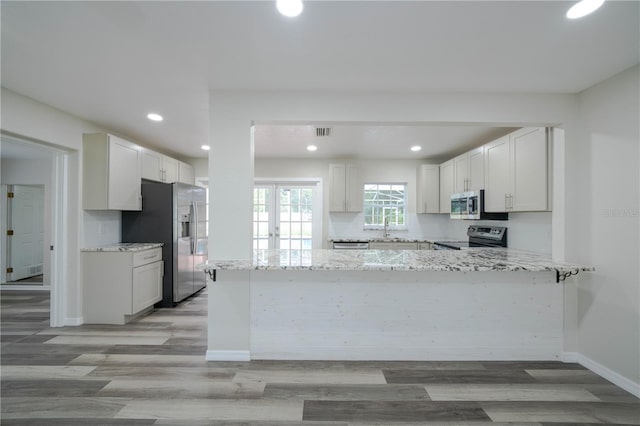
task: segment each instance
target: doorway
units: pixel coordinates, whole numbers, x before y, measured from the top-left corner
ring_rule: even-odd
[[[44,220],[45,189],[43,185],[3,185],[2,193],[6,195],[6,203],[3,203],[3,215],[6,219],[7,230],[6,235],[7,240],[5,253],[6,275],[6,284],[44,286],[44,253],[45,249]]]
[[[253,210],[253,249],[285,249],[290,250],[322,248],[322,219],[321,192],[319,180],[300,182],[256,182],[254,187]]]
[[[0,232],[1,236],[0,267],[0,287],[2,291],[19,291],[41,290],[50,291],[50,327],[66,326],[65,309],[67,278],[67,267],[68,219],[74,216],[69,209],[69,152],[44,143],[25,139],[16,135],[2,133],[0,140],[1,179],[0,186]]]

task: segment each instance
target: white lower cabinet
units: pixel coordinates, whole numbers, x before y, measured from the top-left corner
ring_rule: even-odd
[[[162,280],[164,267],[161,248],[154,248],[135,252],[127,251],[87,251],[82,253],[83,279],[83,302],[84,312],[83,316],[85,324],[125,324],[134,316],[143,311],[162,299]]]
[[[419,243],[418,244],[418,249],[421,250],[432,250],[433,248],[433,247],[432,243],[428,242],[421,242]]]

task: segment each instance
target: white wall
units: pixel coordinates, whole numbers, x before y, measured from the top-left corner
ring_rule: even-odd
[[[83,224],[83,213],[81,205],[82,182],[80,178],[82,171],[81,157],[82,133],[101,132],[106,131],[96,125],[34,100],[2,88],[1,95],[1,105],[2,115],[1,130],[5,133],[36,141],[60,149],[68,151],[67,190],[68,190],[67,215],[64,219],[67,229],[65,237],[67,247],[63,257],[67,273],[65,282],[61,283],[63,296],[64,311],[62,315],[65,324],[76,324],[82,321],[82,289],[79,250],[84,245]]]
[[[509,221],[479,221],[453,220],[448,223],[447,230],[447,235],[454,238],[467,239],[466,231],[469,225],[474,224],[480,224],[507,227],[507,243],[510,248],[537,252],[551,255],[552,249],[552,212],[529,212],[527,213],[509,213]]]
[[[2,160],[0,181],[4,185],[44,185],[44,243],[42,249],[44,254],[43,259],[43,277],[45,286],[50,284],[50,277],[51,259],[49,249],[51,242],[52,223],[51,210],[51,195],[52,159],[39,159],[35,160]]]
[[[323,240],[325,248],[329,247],[327,239],[333,237],[344,237],[367,238],[381,236],[381,231],[363,230],[364,217],[362,213],[329,213],[329,165],[335,163],[344,163],[355,164],[359,166],[363,183],[407,183],[407,229],[400,231],[392,231],[390,236],[403,238],[418,237],[441,237],[446,236],[446,227],[449,221],[447,215],[416,215],[415,210],[416,172],[418,165],[425,162],[417,160],[366,160],[320,159],[315,160],[301,159],[276,159],[256,158],[254,172],[256,178],[321,178],[325,189],[323,199]]]
[[[589,162],[582,165],[589,170],[591,179],[582,184],[591,193],[582,214],[590,218],[590,225],[586,230],[590,237],[591,261],[597,272],[585,274],[578,288],[578,352],[592,360],[635,382],[640,393],[640,215],[640,129],[640,72],[637,66],[579,94],[580,112],[584,131],[582,144],[589,153]]]
[[[210,253],[212,257],[223,259],[249,258],[251,238],[251,195],[249,191],[253,181],[252,144],[250,128],[252,123],[281,122],[386,122],[439,123],[448,124],[469,123],[512,126],[564,124],[568,138],[576,138],[577,130],[575,121],[576,100],[574,95],[488,94],[424,94],[360,92],[269,92],[211,91],[210,96],[211,126],[211,150],[209,158],[209,171],[212,188]],[[575,204],[567,203],[567,210],[573,211]]]

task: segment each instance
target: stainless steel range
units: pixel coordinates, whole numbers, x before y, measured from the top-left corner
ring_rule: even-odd
[[[434,242],[433,246],[434,250],[458,250],[471,247],[476,248],[484,248],[507,247],[507,227],[472,225],[467,229],[468,241],[459,241],[455,242],[441,241]]]

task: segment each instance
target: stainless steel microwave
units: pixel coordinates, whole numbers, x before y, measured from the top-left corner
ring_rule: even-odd
[[[508,220],[508,213],[504,213],[484,212],[484,190],[480,190],[478,191],[472,191],[454,194],[451,195],[451,207],[450,218],[453,219],[478,220]]]

